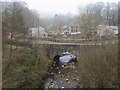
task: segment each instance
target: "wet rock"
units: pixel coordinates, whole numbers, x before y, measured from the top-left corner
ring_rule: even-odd
[[[64,77],[64,75],[61,75],[61,77]]]
[[[49,88],[53,88],[53,85],[50,85]]]
[[[52,81],[49,83],[49,88],[53,87],[53,85],[54,85]]]
[[[70,79],[66,79],[66,82],[70,81],[68,80]]]
[[[60,74],[62,72],[59,71],[58,73]]]
[[[70,81],[68,83],[70,86]]]
[[[75,66],[72,66],[73,69],[75,69]]]
[[[66,66],[62,65],[63,68]]]
[[[56,67],[56,69],[59,69],[59,67]]]
[[[79,73],[76,71],[74,71],[74,73]]]
[[[72,64],[70,64],[70,68],[75,69],[75,66]]]
[[[61,87],[62,90],[64,87]]]
[[[69,68],[69,66],[65,66],[64,68]]]
[[[80,79],[76,78],[73,78],[74,81],[78,81]]]
[[[76,78],[73,78],[73,80],[76,80]]]
[[[58,88],[57,84],[56,86],[55,84],[55,88]]]
[[[51,81],[49,88],[53,88],[54,87],[54,83]]]
[[[67,76],[68,79],[70,76]]]
[[[50,73],[51,76],[55,75],[53,74],[55,73]]]
[[[53,84],[53,81],[51,81],[51,84]]]
[[[53,69],[51,66],[50,69]]]

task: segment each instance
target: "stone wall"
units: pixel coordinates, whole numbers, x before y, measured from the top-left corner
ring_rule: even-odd
[[[47,45],[43,45],[46,50],[47,54],[47,56],[51,59],[53,59],[56,55],[61,54],[64,52],[71,52],[73,54],[77,55],[77,54],[80,50],[80,45],[65,45],[53,44],[49,44]]]

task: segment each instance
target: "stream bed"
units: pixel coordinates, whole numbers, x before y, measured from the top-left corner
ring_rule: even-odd
[[[45,80],[44,87],[47,88],[76,88],[80,87],[79,78],[78,76],[77,65],[72,63],[70,63],[66,65],[62,65],[58,67],[50,67],[49,74],[50,72],[50,77]]]

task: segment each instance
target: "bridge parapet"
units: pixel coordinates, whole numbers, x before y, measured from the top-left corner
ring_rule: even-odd
[[[61,53],[68,51],[66,52],[71,52],[71,53],[76,55],[79,51],[80,49],[80,45],[66,45],[52,44],[47,44],[49,45],[44,45],[44,47],[46,50],[47,54],[50,59],[53,59],[56,55],[61,54],[63,54]]]

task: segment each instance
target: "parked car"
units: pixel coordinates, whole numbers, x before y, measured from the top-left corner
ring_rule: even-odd
[[[67,53],[62,53],[61,55],[57,55],[54,57],[54,61],[56,65],[61,64],[59,65],[67,64],[72,62],[76,63],[77,61],[77,57],[74,55],[70,53],[66,52]]]

